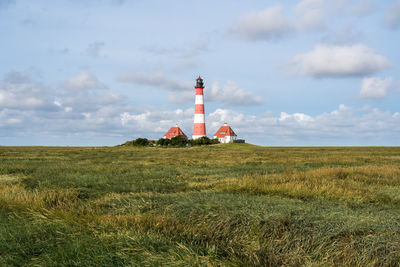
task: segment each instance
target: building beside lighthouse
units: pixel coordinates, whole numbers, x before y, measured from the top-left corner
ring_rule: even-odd
[[[180,136],[183,136],[186,140],[187,138],[187,137],[184,133],[180,128],[180,126],[179,128],[177,123],[175,127],[171,127],[166,133],[163,137],[165,139],[170,139],[174,137],[182,135]]]
[[[204,88],[203,79],[199,76],[196,81],[196,85],[195,88],[196,92],[195,99],[195,108],[194,117],[193,134],[192,139],[194,140],[206,136],[205,118],[204,101],[204,97],[203,90]]]
[[[229,127],[227,123],[224,123],[224,125],[220,127],[218,131],[214,134],[213,139],[217,138],[220,143],[232,143],[236,141],[237,140],[237,136],[230,126]]]

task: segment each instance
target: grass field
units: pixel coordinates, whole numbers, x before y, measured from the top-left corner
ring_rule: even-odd
[[[39,147],[0,147],[0,266],[28,265],[45,266],[90,266],[219,265],[235,266],[240,265],[379,266],[398,266],[400,261],[400,147],[313,148],[276,148],[260,147],[244,144],[233,144],[190,148],[151,148],[116,147],[100,148]]]

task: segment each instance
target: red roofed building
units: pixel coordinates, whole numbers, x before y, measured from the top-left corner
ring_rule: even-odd
[[[224,126],[220,127],[220,129],[214,134],[214,138],[218,138],[218,141],[221,143],[230,143],[235,142],[233,141],[237,139],[237,136],[230,126],[227,125],[227,123],[224,123]]]
[[[177,124],[176,127],[171,127],[163,137],[165,139],[170,139],[177,136],[181,135],[185,138],[187,139],[187,137],[183,132],[178,126]]]

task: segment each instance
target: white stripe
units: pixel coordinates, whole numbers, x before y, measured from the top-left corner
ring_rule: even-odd
[[[205,118],[204,114],[194,114],[194,123],[205,123]]]
[[[195,116],[194,123],[205,123],[205,121],[204,117],[196,117]]]
[[[204,100],[203,95],[196,95],[195,98],[195,104],[204,104]]]
[[[207,135],[194,135],[193,134],[192,139],[194,139],[194,140],[205,136]]]

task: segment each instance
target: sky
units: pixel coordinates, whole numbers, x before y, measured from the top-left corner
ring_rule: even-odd
[[[270,146],[400,146],[400,1],[348,0],[229,1],[147,0],[60,0],[56,1],[0,0],[0,145],[33,145],[100,146],[116,145],[140,137],[159,140],[177,122],[187,136],[192,136],[195,90],[195,80],[200,74],[206,83],[204,88],[207,136],[211,137],[226,121],[241,139],[253,144]]]

